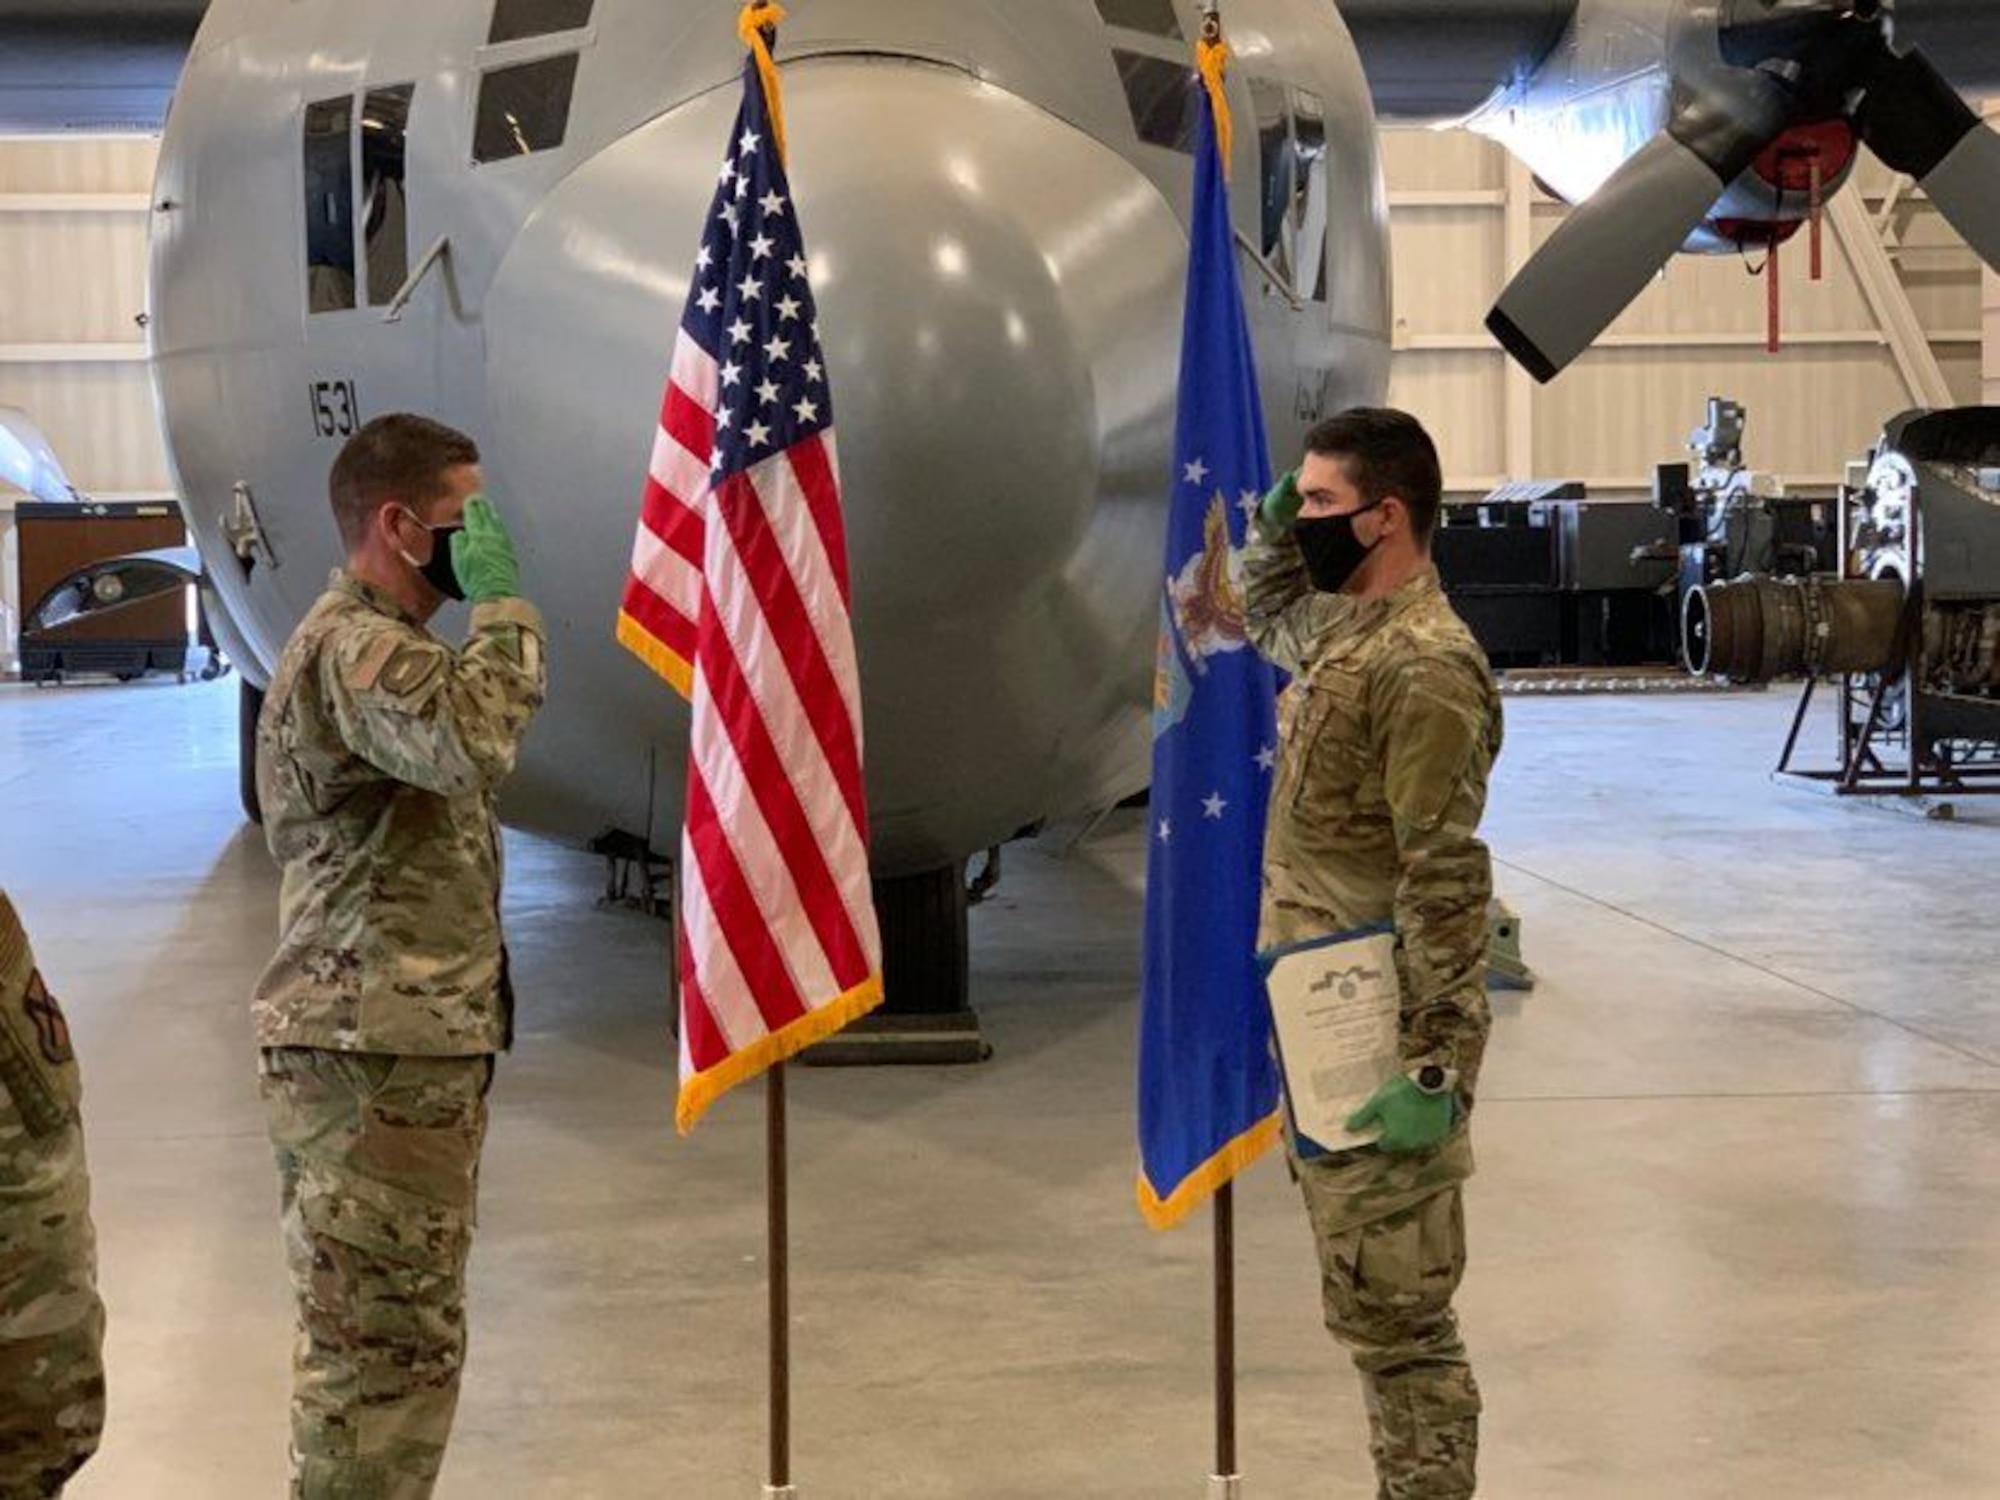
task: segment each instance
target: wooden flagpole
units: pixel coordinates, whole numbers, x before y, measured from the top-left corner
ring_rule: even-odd
[[[1233,1183],[1223,1183],[1213,1199],[1214,1251],[1215,1434],[1215,1463],[1210,1482],[1210,1500],[1240,1500],[1243,1484],[1238,1471],[1236,1330]]]
[[[767,1184],[768,1220],[770,1477],[764,1491],[766,1500],[796,1500],[797,1492],[791,1481],[791,1429],[787,1114],[786,1109],[786,1065],[781,1061],[767,1071]]]

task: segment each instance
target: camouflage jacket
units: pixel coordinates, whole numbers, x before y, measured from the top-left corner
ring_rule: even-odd
[[[10,900],[0,891],[0,1495],[53,1495],[96,1449],[104,1422],[103,1308],[95,1287],[95,1244],[84,1138],[80,1121],[81,1083],[64,1016],[43,980]]]
[[[1484,985],[1491,875],[1489,851],[1477,837],[1490,771],[1502,745],[1502,715],[1484,653],[1449,605],[1432,570],[1385,598],[1365,600],[1314,592],[1293,539],[1266,535],[1260,525],[1245,557],[1249,633],[1261,652],[1294,677],[1279,705],[1280,759],[1268,818],[1260,944],[1269,947],[1392,920],[1399,937],[1403,1054],[1410,1067],[1432,1062],[1457,1069],[1469,1104],[1491,1023]]]
[[[254,1016],[260,1046],[445,1056],[489,1053],[509,1046],[513,1026],[498,913],[503,864],[494,800],[545,692],[544,627],[535,607],[517,598],[476,605],[467,646],[456,651],[429,634],[379,591],[339,571],[288,643],[268,692],[257,732],[257,781],[268,842],[282,869],[279,948],[255,991]]]
[[[80,1087],[67,1024],[58,1004],[45,988],[11,900],[0,891],[0,1103],[5,1105],[5,1120],[0,1120],[0,1140],[6,1140],[7,1121],[17,1122],[24,1141],[48,1141],[79,1124]],[[14,1180],[0,1162],[0,1202],[7,1200],[6,1184]]]

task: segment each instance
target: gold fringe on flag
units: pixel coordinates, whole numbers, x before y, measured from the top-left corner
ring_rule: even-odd
[[[1234,1139],[1194,1171],[1167,1197],[1162,1199],[1142,1169],[1137,1178],[1137,1199],[1139,1210],[1151,1228],[1163,1232],[1176,1226],[1282,1139],[1281,1117],[1275,1113]]]
[[[1213,105],[1219,155],[1225,179],[1229,177],[1232,158],[1233,124],[1225,89],[1228,62],[1232,52],[1223,36],[1219,12],[1211,11],[1204,17],[1201,37],[1197,45],[1198,68]]]
[[[835,1034],[880,1005],[885,997],[883,977],[878,972],[850,991],[724,1059],[709,1070],[681,1081],[676,1114],[678,1133],[689,1135],[706,1111],[729,1090],[800,1054],[812,1045]]]
[[[739,35],[745,45],[753,52],[763,84],[780,160],[786,160],[786,135],[779,75],[766,33],[773,33],[788,15],[782,6],[769,0],[748,0],[739,16]]]

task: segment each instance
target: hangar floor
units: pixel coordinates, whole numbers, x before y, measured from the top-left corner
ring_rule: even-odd
[[[1966,1497],[2000,1494],[1991,1358],[2000,1341],[2000,937],[1990,893],[2000,853],[1994,821],[1938,825],[1767,787],[1790,693],[1750,699],[1518,701],[1489,829],[1543,986],[1502,1006],[1482,1110],[1465,1319],[1489,1405],[1484,1494],[1506,1500]],[[1128,822],[1065,861],[1037,848],[1010,853],[1007,883],[976,916],[975,984],[997,1057],[976,1071],[807,1072],[795,1088],[799,1476],[811,1500],[1199,1496],[1207,1469],[1207,1233],[1152,1237],[1131,1209],[1131,1073],[1141,831]],[[234,809],[234,683],[0,694],[0,868],[72,1019],[84,1063],[110,1333],[112,1429],[76,1500],[266,1500],[281,1492],[288,1309],[244,1003],[273,926],[274,872]],[[754,1497],[763,1442],[761,1116],[754,1094],[728,1102],[692,1142],[672,1138],[660,926],[594,905],[599,869],[569,852],[517,839],[509,901],[524,1034],[497,1087],[473,1290],[474,1351],[443,1500]],[[1280,1166],[1264,1163],[1242,1191],[1243,1421],[1250,1495],[1278,1500],[1371,1495],[1355,1382],[1321,1328],[1305,1224]]]

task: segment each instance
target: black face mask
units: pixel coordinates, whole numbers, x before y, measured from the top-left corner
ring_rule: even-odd
[[[1374,548],[1360,541],[1354,524],[1357,517],[1380,507],[1380,501],[1349,514],[1313,519],[1300,519],[1295,525],[1295,535],[1314,588],[1322,593],[1339,594]]]
[[[446,599],[461,601],[467,596],[456,574],[452,557],[451,538],[465,529],[461,524],[430,527],[412,515],[412,519],[432,536],[432,549],[429,561],[420,565],[405,552],[401,555]]]

